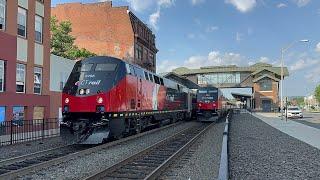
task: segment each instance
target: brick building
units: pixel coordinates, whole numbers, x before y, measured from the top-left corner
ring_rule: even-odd
[[[32,119],[45,118],[49,117],[50,112],[49,83],[44,82],[49,82],[50,66],[49,62],[50,54],[50,12],[51,0],[0,0],[0,121],[15,119]]]
[[[226,88],[252,88],[253,106],[256,110],[261,111],[274,111],[278,110],[279,104],[279,84],[281,76],[280,74],[281,68],[279,67],[275,67],[269,64],[263,63],[257,63],[253,65],[248,67],[239,67],[234,65],[226,66],[222,66],[202,67],[199,69],[190,69],[183,67],[173,70],[173,72],[194,82],[201,86],[212,85],[217,87]],[[285,66],[284,71],[284,76],[289,76],[288,70]]]
[[[156,68],[156,55],[157,51],[155,44],[155,36],[149,28],[131,12],[129,10],[127,6],[119,7],[113,7],[111,1],[106,2],[85,4],[79,3],[57,4],[57,6],[52,8],[52,16],[56,16],[59,21],[69,20],[72,24],[72,34],[76,39],[75,43],[78,47],[87,49],[99,55],[106,55],[116,57],[139,65],[151,71],[155,72]]]

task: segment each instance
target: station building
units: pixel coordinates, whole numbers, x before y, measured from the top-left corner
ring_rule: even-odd
[[[49,81],[50,69],[50,12],[51,0],[0,0],[0,121],[16,119],[37,119],[48,118],[50,113]]]
[[[278,110],[280,104],[279,99],[279,84],[281,77],[281,67],[275,67],[270,64],[264,63],[257,63],[247,67],[240,67],[235,65],[225,66],[218,66],[202,67],[198,69],[190,69],[183,67],[178,68],[173,70],[173,72],[196,83],[200,86],[204,86],[211,85],[222,88],[252,88],[252,93],[251,97],[252,105],[251,105],[255,110],[267,112],[274,111]],[[284,66],[284,76],[289,76],[288,69]],[[234,96],[240,97],[242,94],[234,94]],[[246,94],[242,97],[247,99]]]
[[[132,63],[136,64],[155,73],[156,67],[156,54],[158,51],[155,44],[155,36],[149,27],[132,13],[127,6],[117,7],[113,7],[111,1],[95,3],[84,4],[80,3],[73,3],[59,4],[55,7],[52,8],[52,16],[56,16],[58,21],[64,21],[69,20],[72,24],[72,35],[76,38],[75,43],[78,47],[87,49],[92,52],[98,55],[103,55],[116,57]]]

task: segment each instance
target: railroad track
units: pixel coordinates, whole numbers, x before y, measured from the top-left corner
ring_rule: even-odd
[[[189,149],[192,144],[205,132],[215,123],[209,124],[203,124],[186,129],[155,144],[116,164],[106,169],[91,176],[86,178],[86,180],[109,179],[155,179],[159,177],[170,165]]]
[[[72,145],[69,145],[57,148],[47,150],[25,155],[4,160],[0,161],[0,180],[5,179],[5,180],[12,179],[16,179],[17,177],[21,177],[29,173],[36,171],[40,169],[47,168],[60,163],[66,162],[75,158],[79,156],[84,156],[101,150],[106,149],[119,144],[153,133],[169,128],[183,122],[178,122],[173,124],[172,124],[159,128],[148,131],[135,135],[105,144],[97,146]]]

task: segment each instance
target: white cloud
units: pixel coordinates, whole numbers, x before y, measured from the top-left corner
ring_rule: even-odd
[[[156,3],[155,2],[154,0],[147,0],[149,1],[143,0],[125,0],[129,3],[130,7],[131,8],[135,11],[141,12],[149,8]]]
[[[242,39],[243,34],[242,34],[238,32],[236,34],[236,41],[240,42]]]
[[[205,0],[191,0],[191,4],[193,5],[197,5],[205,2]]]
[[[175,0],[156,0],[155,3],[156,1],[157,10],[149,16],[149,23],[156,31],[158,28],[158,26],[157,25],[160,18],[161,13],[161,9],[164,8],[168,8],[174,5]],[[151,2],[151,0],[149,1],[145,1],[145,0],[142,2]],[[134,0],[130,0],[132,1]]]
[[[206,28],[206,32],[210,33],[211,32],[215,31],[219,29],[219,27],[215,26],[210,26]]]
[[[319,61],[318,60],[306,59],[308,60],[302,59],[300,59],[290,66],[290,70],[295,71],[301,70],[306,68],[311,67],[319,63]]]
[[[287,4],[283,3],[279,3],[277,6],[277,8],[283,8],[287,7]]]
[[[243,13],[249,12],[251,10],[257,5],[257,1],[255,0],[225,0],[225,3],[230,4],[231,4],[237,8],[237,10],[238,10]]]
[[[296,3],[298,7],[302,7],[305,6],[311,2],[311,0],[295,0],[295,4]]]
[[[223,54],[218,51],[212,51],[206,56],[192,56],[189,58],[184,62],[184,66],[190,68],[198,68],[206,66],[212,66],[231,65],[240,65],[244,60],[244,56],[243,58],[240,54],[234,53],[227,53]]]
[[[149,23],[153,28],[157,29],[158,28],[157,25],[158,21],[160,17],[160,7],[156,12],[152,13],[149,17]]]
[[[318,66],[314,66],[316,67],[310,71],[308,71],[308,72],[305,76],[306,79],[310,82],[319,83],[320,81],[319,75],[320,69],[320,64],[316,65]]]
[[[268,57],[260,57],[259,62],[266,63],[268,63],[270,61]]]
[[[157,73],[168,72],[170,72],[174,69],[178,68],[180,66],[178,66],[174,64],[171,63],[174,61],[165,60],[158,63],[161,63],[157,65]]]
[[[319,52],[320,54],[320,41],[316,46],[316,50],[315,48],[316,52]]]

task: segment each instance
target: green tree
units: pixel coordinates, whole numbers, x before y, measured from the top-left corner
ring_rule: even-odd
[[[320,84],[316,87],[315,92],[315,97],[319,103],[320,101]]]
[[[76,59],[80,59],[93,56],[97,55],[83,48],[81,49],[74,45],[75,38],[70,34],[72,31],[71,22],[69,21],[61,21],[60,24],[55,16],[54,15],[51,19],[50,23],[51,27],[51,53],[62,57],[71,59],[75,60]]]

